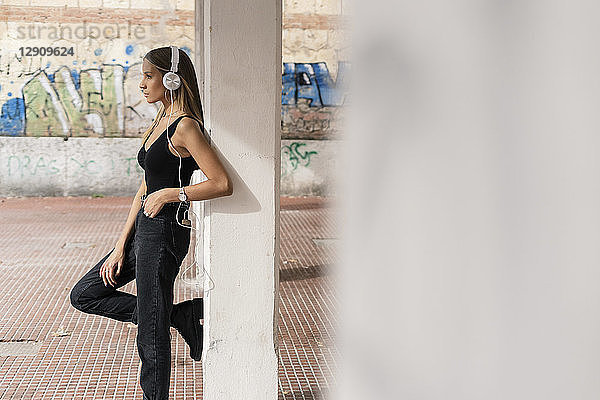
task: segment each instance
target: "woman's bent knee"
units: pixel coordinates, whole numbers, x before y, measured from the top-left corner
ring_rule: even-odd
[[[82,300],[82,295],[89,286],[81,280],[71,289],[70,296],[70,301],[72,306],[77,309],[81,311],[86,311],[86,302]]]
[[[79,284],[77,284],[71,289],[70,296],[70,302],[73,307],[81,311],[82,307],[83,306],[79,303],[80,293]]]
[[[99,274],[100,267],[112,252],[114,248],[107,254],[82,277],[80,279],[71,290],[70,295],[70,301],[72,306],[81,311],[86,311],[86,303],[93,299],[94,295],[87,290],[92,286],[102,282],[102,279]],[[88,291],[87,296],[81,296],[87,291]]]

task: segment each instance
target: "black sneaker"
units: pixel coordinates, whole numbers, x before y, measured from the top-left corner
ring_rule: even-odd
[[[176,329],[181,335],[190,348],[190,357],[196,361],[201,360],[203,345],[203,326],[200,322],[203,317],[203,298],[195,298],[177,304],[177,310],[172,317],[174,324],[173,324]]]

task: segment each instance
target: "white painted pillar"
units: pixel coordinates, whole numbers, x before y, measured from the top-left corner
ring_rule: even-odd
[[[205,328],[203,361],[204,399],[211,400],[262,400],[277,399],[278,364],[276,335],[278,308],[279,212],[281,84],[281,0],[256,0],[249,2],[234,0],[205,0],[196,13],[203,13],[201,36],[203,57],[205,122],[211,134],[212,142],[233,181],[234,192],[232,196],[206,202],[204,258],[212,289],[205,293]]]

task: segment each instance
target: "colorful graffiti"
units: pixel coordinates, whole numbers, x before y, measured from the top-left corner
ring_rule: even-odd
[[[284,71],[282,79],[282,105],[294,105],[298,103],[298,99],[307,99],[309,106],[313,107],[334,106],[342,106],[344,102],[345,92],[344,87],[346,83],[347,75],[349,67],[349,63],[345,62],[338,62],[338,71],[335,83],[332,79],[328,69],[326,63],[322,62],[317,63],[284,63]]]
[[[123,106],[123,86],[120,81],[124,74],[123,68],[119,66],[103,66],[102,70],[95,69],[82,71],[78,74],[70,71],[64,66],[51,76],[42,71],[38,72],[23,88],[23,96],[26,109],[26,136],[38,136],[42,134],[49,136],[90,136],[90,134],[122,134]]]
[[[284,71],[282,79],[282,100],[281,119],[282,139],[333,139],[341,129],[341,107],[346,101],[347,97],[346,82],[349,70],[349,62],[338,62],[338,70],[335,83],[332,78],[325,63],[284,63]]]
[[[149,105],[139,97],[140,64],[126,66],[105,64],[98,68],[92,68],[76,71],[64,66],[50,74],[43,70],[38,70],[23,84],[20,97],[13,97],[3,104],[0,113],[0,135],[11,136],[120,137],[137,136],[156,110],[155,105]]]
[[[140,63],[132,65],[104,64],[99,67],[76,70],[63,65],[52,73],[46,68],[28,74],[19,94],[12,93],[4,94],[0,85],[0,98],[10,97],[0,108],[0,136],[127,137],[138,137],[151,120],[156,111],[156,106],[148,104],[139,95]],[[338,62],[338,74],[334,83],[325,62],[313,63],[284,63],[284,72],[282,76],[282,127],[283,137],[294,137],[293,132],[303,133],[302,138],[309,134],[327,132],[333,129],[331,120],[335,118],[335,109],[344,104],[345,96],[344,84],[348,70],[348,63]]]

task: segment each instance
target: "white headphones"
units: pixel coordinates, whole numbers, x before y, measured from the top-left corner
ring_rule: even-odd
[[[166,73],[163,77],[163,84],[167,90],[175,90],[179,88],[181,84],[180,77],[175,73],[178,71],[179,53],[179,49],[175,46],[171,45],[171,66],[170,71]]]

